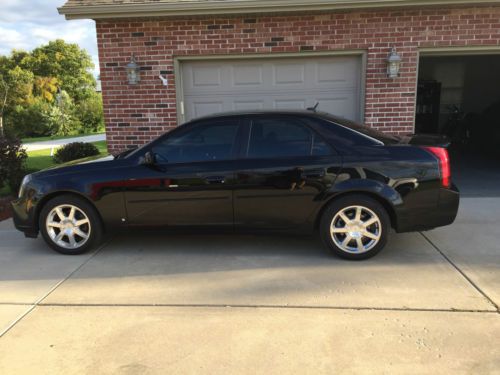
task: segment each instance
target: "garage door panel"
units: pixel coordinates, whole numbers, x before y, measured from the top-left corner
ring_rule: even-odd
[[[337,116],[346,118],[350,118],[351,114],[356,111],[359,107],[357,103],[352,97],[337,97],[333,98],[317,98],[315,102],[319,103],[318,107],[327,109],[327,112],[336,114]]]
[[[220,66],[200,66],[195,69],[191,69],[191,73],[190,86],[194,89],[202,87],[208,87],[212,88],[217,87],[222,87],[222,74]]]
[[[264,109],[265,107],[265,102],[263,101],[240,101],[236,100],[235,102],[234,100],[234,107],[230,109],[233,110],[247,110]]]
[[[305,81],[305,71],[306,67],[304,63],[300,64],[299,63],[293,64],[280,64],[276,63],[278,64],[274,64],[274,77],[273,82],[275,86],[280,86],[293,84],[297,84],[304,85]]]
[[[232,73],[230,77],[233,77],[233,86],[258,86],[256,87],[262,86],[263,82],[263,77],[262,66],[257,64],[247,65],[249,64],[243,64],[239,67],[236,63],[235,65],[231,66]]]
[[[216,112],[235,110],[274,109],[304,109],[319,102],[319,110],[333,113],[354,120],[360,120],[361,68],[361,58],[357,56],[343,56],[337,57],[277,58],[266,58],[249,61],[235,60],[225,60],[205,62],[199,61],[182,63],[182,82],[186,112],[185,116],[186,120]]]
[[[277,100],[274,100],[274,104],[273,108],[278,109],[306,109],[306,101],[304,100],[278,99],[275,99]]]
[[[187,113],[191,119],[192,118],[200,117],[224,111],[224,101],[193,101],[188,105]]]
[[[315,63],[315,84],[320,87],[323,85],[330,85],[334,84],[336,88],[344,88],[349,87],[354,88],[359,86],[360,82],[358,82],[360,69],[361,68],[359,59],[345,58],[337,58],[336,62],[328,61],[323,61]]]

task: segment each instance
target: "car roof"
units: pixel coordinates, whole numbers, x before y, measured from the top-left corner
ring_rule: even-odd
[[[304,116],[310,116],[319,115],[322,113],[311,110],[291,109],[284,110],[280,109],[271,109],[267,110],[253,110],[237,111],[233,111],[217,113],[201,117],[195,118],[189,122],[204,120],[214,119],[223,117],[240,116],[265,115],[291,115],[295,116],[299,115]]]

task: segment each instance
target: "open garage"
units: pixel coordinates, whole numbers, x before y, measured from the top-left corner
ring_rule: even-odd
[[[454,167],[455,179],[464,194],[490,195],[499,195],[500,170],[497,165],[500,158],[500,74],[500,50],[481,49],[449,53],[441,51],[422,53],[420,57],[415,126],[416,133],[444,134],[452,140],[450,150]]]

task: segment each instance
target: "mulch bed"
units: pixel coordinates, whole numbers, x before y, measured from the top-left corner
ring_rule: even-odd
[[[3,197],[5,198],[0,198],[0,221],[5,220],[11,217],[12,217],[11,207],[10,205],[10,201],[14,199],[13,197]]]

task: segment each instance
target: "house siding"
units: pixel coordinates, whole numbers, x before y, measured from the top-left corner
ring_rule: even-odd
[[[401,10],[337,12],[299,15],[285,15],[166,18],[103,20],[96,21],[106,125],[109,151],[115,153],[126,148],[145,143],[177,125],[176,78],[174,74],[174,57],[191,56],[296,53],[307,54],[311,52],[354,50],[367,51],[364,94],[364,118],[367,125],[387,132],[403,134],[413,132],[419,48],[479,46],[500,46],[500,7],[463,7]],[[393,46],[402,57],[401,76],[395,80],[386,77],[386,59]],[[141,82],[137,85],[128,85],[124,67],[128,62],[133,53],[141,69]],[[165,88],[158,77],[161,73],[169,79],[169,85]]]

